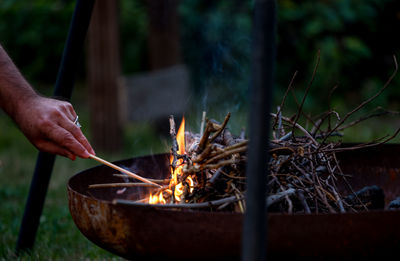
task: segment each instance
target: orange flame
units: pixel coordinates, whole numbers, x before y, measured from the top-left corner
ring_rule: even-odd
[[[186,153],[185,148],[185,119],[183,116],[182,121],[178,130],[177,137],[177,141],[179,148],[178,153],[182,155]]]
[[[184,186],[182,182],[180,182],[178,177],[183,175],[183,167],[184,159],[177,159],[175,170],[171,168],[171,180],[169,185],[169,189],[165,190],[165,192],[171,195],[173,194],[175,200],[179,202],[182,200],[182,196],[184,192]],[[179,129],[176,137],[178,145],[178,149],[177,154],[183,155],[186,153],[185,148],[185,120],[183,116]],[[164,197],[163,192],[159,192],[155,195],[150,194],[149,200],[149,204],[166,204],[166,200]],[[192,178],[188,176],[185,181],[189,184],[191,193],[193,190],[194,182]],[[170,160],[170,164],[172,164],[174,158],[171,153]]]

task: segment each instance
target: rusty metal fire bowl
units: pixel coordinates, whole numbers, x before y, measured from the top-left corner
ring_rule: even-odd
[[[100,247],[126,259],[147,260],[159,259],[170,260],[240,260],[243,215],[238,213],[199,211],[201,210],[174,210],[148,205],[135,205],[113,204],[114,199],[128,199],[135,200],[143,196],[146,188],[128,188],[121,194],[116,193],[120,188],[108,188],[88,189],[89,184],[121,182],[121,178],[113,176],[115,170],[103,165],[82,171],[68,181],[68,193],[70,213],[77,227],[87,238]],[[386,208],[381,210],[373,210],[356,213],[334,214],[287,214],[269,213],[267,220],[267,255],[269,259],[289,257],[304,257],[320,259],[328,257],[333,258],[378,257],[396,254],[400,249],[400,210],[388,210]],[[361,189],[365,186],[376,185],[384,190],[386,204],[400,195],[400,144],[387,144],[365,149],[338,153],[343,172],[354,175],[350,180],[353,190]],[[126,167],[140,175],[150,178],[163,178],[169,175],[168,167],[169,155],[162,154],[128,159],[114,162],[116,165]],[[346,192],[345,185],[341,191]]]

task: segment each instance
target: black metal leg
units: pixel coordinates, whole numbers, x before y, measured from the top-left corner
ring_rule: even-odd
[[[247,178],[246,201],[246,210],[243,227],[242,248],[242,260],[246,261],[253,260],[265,260],[267,256],[266,247],[267,238],[266,235],[267,230],[266,219],[267,215],[266,208],[266,197],[269,154],[268,154],[270,118],[269,116],[271,104],[272,91],[274,83],[275,51],[276,17],[276,4],[275,0],[256,0],[254,9],[253,42],[252,71],[253,71],[251,89],[251,103],[249,137],[248,164],[246,172]]]
[[[95,0],[77,0],[74,12],[69,29],[67,40],[65,45],[54,91],[54,96],[62,98],[65,100],[70,100],[74,83],[76,69],[80,58],[91,17]],[[16,249],[17,254],[23,251],[29,251],[33,247],[47,191],[51,175],[55,160],[55,155],[39,152],[24,213],[19,233]]]

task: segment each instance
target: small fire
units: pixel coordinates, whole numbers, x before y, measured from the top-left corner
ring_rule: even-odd
[[[184,194],[185,186],[183,182],[189,183],[189,192],[193,192],[194,180],[189,176],[183,181],[180,182],[179,179],[183,174],[183,166],[184,160],[181,158],[177,159],[176,168],[173,170],[171,166],[171,179],[167,189],[158,192],[154,195],[150,194],[149,199],[149,204],[166,204],[167,202],[166,198],[171,198],[172,194],[175,201],[178,202],[182,201],[182,195]],[[180,155],[184,155],[186,153],[185,148],[185,120],[183,116],[182,121],[177,133],[176,137],[179,149],[177,153]],[[171,153],[170,160],[170,164],[172,165],[173,160],[173,156]]]

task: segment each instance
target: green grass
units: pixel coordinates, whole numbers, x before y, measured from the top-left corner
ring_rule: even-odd
[[[30,255],[24,254],[16,258],[14,252],[23,213],[36,160],[37,151],[19,131],[12,121],[0,112],[0,232],[0,260],[118,260],[122,260],[93,244],[82,235],[73,222],[68,209],[68,205],[66,185],[69,178],[76,173],[97,164],[89,160],[79,159],[73,161],[61,157],[57,157],[47,195],[34,248]]]

